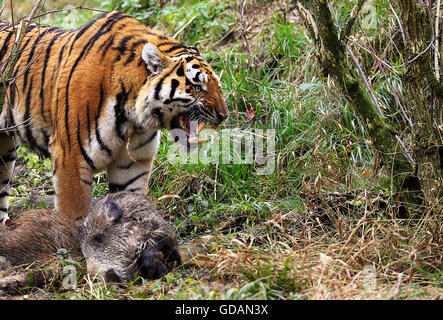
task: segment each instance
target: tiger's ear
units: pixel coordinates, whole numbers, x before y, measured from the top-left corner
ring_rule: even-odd
[[[149,72],[154,75],[159,74],[163,68],[162,63],[159,52],[156,46],[150,43],[146,43],[143,47],[141,55],[141,57],[146,64]]]

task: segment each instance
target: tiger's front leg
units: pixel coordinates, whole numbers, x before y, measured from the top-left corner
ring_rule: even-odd
[[[9,218],[8,213],[9,204],[10,188],[10,183],[12,179],[15,162],[17,154],[17,147],[15,142],[13,138],[9,136],[0,134],[0,224],[4,224]]]
[[[147,193],[148,184],[152,171],[153,160],[158,150],[160,139],[160,131],[151,131],[140,134],[134,134],[123,147],[120,151],[117,157],[107,169],[109,184],[109,192],[115,192],[125,190],[140,193]]]
[[[79,162],[74,159],[66,158],[64,162],[57,157],[53,160],[54,164],[53,181],[56,194],[55,197],[55,209],[61,214],[69,217],[74,220],[87,215],[90,208],[92,185],[92,170],[88,164],[81,161]]]

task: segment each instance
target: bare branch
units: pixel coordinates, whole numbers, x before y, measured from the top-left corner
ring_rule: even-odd
[[[396,12],[391,3],[390,0],[387,0],[391,10],[397,21],[399,26],[402,37],[403,43],[406,44],[406,40],[404,31],[402,23]]]
[[[47,11],[39,15],[37,15],[32,19],[37,19],[45,16],[48,15],[55,13],[70,11],[78,9],[79,10],[87,10],[97,12],[106,13],[110,11],[108,10],[106,10],[91,8],[80,5],[80,6],[71,7],[59,9],[55,9]]]
[[[364,83],[369,93],[374,104],[381,116],[385,116],[384,115],[381,109],[380,104],[368,82],[364,73],[358,61],[353,53],[351,48],[348,46],[346,46],[347,51],[351,57],[354,62],[360,75],[360,76]]]
[[[173,36],[173,38],[176,38],[188,25],[192,23],[194,19],[198,16],[198,13],[194,14],[189,20],[189,21],[184,24]]]

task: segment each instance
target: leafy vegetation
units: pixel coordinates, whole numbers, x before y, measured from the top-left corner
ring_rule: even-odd
[[[197,47],[221,78],[222,88],[231,112],[230,117],[220,129],[235,128],[250,132],[269,129],[275,130],[275,170],[269,175],[256,175],[258,163],[246,164],[172,164],[168,162],[168,152],[171,146],[167,132],[163,132],[160,150],[156,159],[150,185],[150,197],[175,227],[181,243],[192,243],[199,252],[192,252],[192,259],[161,280],[137,282],[118,287],[93,284],[80,267],[76,289],[47,288],[29,291],[25,298],[74,299],[390,299],[442,298],[443,257],[442,216],[423,216],[427,208],[403,208],[391,194],[389,173],[382,169],[367,140],[364,127],[332,81],[324,76],[313,56],[314,47],[290,1],[250,1],[230,0],[208,1],[159,1],[113,0],[103,2],[91,1],[88,6],[104,9],[125,10],[155,28]],[[26,167],[15,183],[11,205],[19,198],[29,198],[32,190],[52,195],[50,160],[39,159],[22,146],[18,152]],[[364,44],[381,45],[388,43],[395,20],[384,1],[373,1],[375,16],[365,17],[354,27],[366,30]],[[395,74],[374,72],[370,78],[372,87],[384,106],[400,124],[404,120],[394,96],[402,93],[402,84]],[[76,10],[49,15],[41,21],[67,27],[85,22],[96,13],[86,10]],[[105,172],[95,177],[94,197],[107,193]],[[353,6],[346,1],[337,1],[336,10],[339,23],[344,23],[342,18]],[[371,56],[360,49],[368,71],[375,62]],[[65,6],[65,1],[46,2],[47,9]],[[27,1],[18,1],[14,3],[26,12]],[[391,61],[400,68],[401,62]]]

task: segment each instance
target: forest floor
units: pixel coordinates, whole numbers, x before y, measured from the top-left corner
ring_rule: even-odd
[[[52,281],[38,288],[27,288],[15,295],[8,294],[7,298],[40,299],[443,299],[443,215],[437,213],[441,208],[414,207],[401,205],[390,191],[390,180],[385,168],[381,168],[365,137],[364,128],[330,79],[324,77],[313,56],[313,47],[290,1],[249,1],[245,7],[242,1],[221,0],[217,1],[162,1],[151,17],[152,6],[137,17],[169,35],[174,35],[185,44],[196,46],[221,78],[222,86],[231,114],[220,130],[233,129],[267,135],[275,134],[274,166],[271,174],[256,174],[261,167],[257,163],[173,164],[168,161],[168,151],[171,145],[166,131],[162,136],[162,144],[154,165],[149,195],[165,218],[171,222],[188,257],[187,262],[159,280],[113,286],[96,283],[87,276],[83,263],[64,257],[56,258]],[[51,205],[40,200],[53,194],[51,161],[40,158],[21,146],[16,179],[13,186],[12,207],[43,207]],[[95,14],[86,10],[75,10],[52,15],[50,22],[60,26],[81,25]],[[72,265],[77,269],[77,281],[74,287],[63,288],[63,267]],[[95,176],[94,197],[107,193],[106,174],[101,173]],[[110,9],[111,1],[100,3],[89,0],[88,6]],[[63,1],[50,1],[47,6],[61,7],[67,4]],[[121,8],[131,12],[132,1],[126,0]],[[14,274],[17,270],[0,271],[0,277]],[[379,95],[386,94],[382,83],[377,83]],[[26,12],[25,1],[17,1],[16,5]]]

